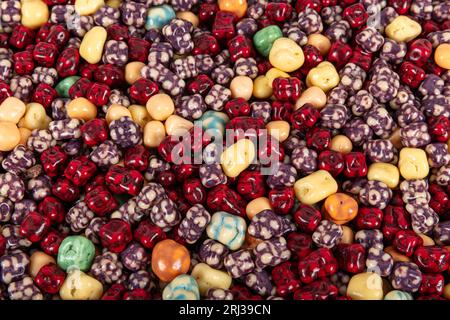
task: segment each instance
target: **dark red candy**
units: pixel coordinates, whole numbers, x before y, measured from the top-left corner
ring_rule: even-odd
[[[153,224],[148,219],[141,221],[135,230],[133,235],[135,240],[142,244],[146,249],[151,249],[159,242],[166,239],[166,233],[159,227]]]
[[[79,71],[82,78],[86,78],[87,80],[91,80],[93,79],[93,75],[99,66],[96,64],[90,64],[86,62],[83,62],[80,67],[80,71]]]
[[[363,272],[365,268],[365,248],[360,244],[353,243],[355,244],[338,244],[336,251],[337,255],[336,255],[339,267],[341,269],[347,272],[355,274]]]
[[[97,106],[101,106],[106,104],[108,103],[111,92],[110,88],[105,84],[99,83],[93,83],[87,91],[86,94],[86,98],[91,102]]]
[[[445,283],[444,284],[444,279],[443,275],[439,274],[430,274],[422,273],[422,279],[419,290],[419,293],[424,294],[435,294],[439,295],[442,294]]]
[[[103,174],[97,174],[86,184],[85,189],[84,187],[86,193],[90,192],[90,191],[99,186],[105,186],[105,175]]]
[[[11,90],[9,85],[1,81],[0,82],[0,103],[1,103],[7,98],[12,96],[13,94]]]
[[[249,116],[250,114],[250,106],[248,102],[243,98],[235,98],[230,100],[225,104],[224,109],[224,110],[231,119],[242,116]]]
[[[11,35],[9,39],[9,45],[19,50],[22,50],[29,45],[33,43],[35,36],[35,34],[33,30],[26,27],[22,25],[18,24],[13,29]]]
[[[450,260],[450,255],[449,251],[445,248],[437,246],[419,246],[415,251],[413,256],[414,262],[418,265],[421,270],[428,273],[440,273],[445,271],[449,268]]]
[[[132,239],[131,227],[128,223],[123,220],[119,219],[112,219],[102,226],[99,231],[99,237],[101,241],[103,247],[107,248],[111,251],[115,253],[119,253],[123,251]]]
[[[64,221],[66,211],[62,202],[58,199],[52,196],[47,196],[39,203],[38,208],[39,213],[48,218],[52,222],[50,223],[59,224]]]
[[[394,247],[400,252],[404,254],[409,257],[412,256],[416,248],[423,245],[423,239],[412,230],[402,230],[397,232],[394,238],[393,243]]]
[[[100,144],[108,139],[108,132],[109,134],[108,126],[105,120],[96,118],[98,119],[92,119],[85,123],[81,127],[81,136],[85,144],[90,147],[95,146]]]
[[[343,13],[342,17],[349,23],[352,28],[356,29],[361,27],[366,23],[368,18],[368,14],[365,9],[362,3],[357,3],[347,7],[343,12]]]
[[[138,103],[142,105],[145,105],[152,95],[157,94],[159,90],[158,85],[154,82],[150,80],[144,78],[140,78],[131,85],[129,89],[129,93],[130,97]]]
[[[412,0],[388,0],[388,5],[394,8],[396,12],[400,15],[404,15],[408,13],[412,2]]]
[[[107,214],[112,212],[118,208],[119,204],[106,187],[107,186],[99,186],[86,193],[84,201],[85,201],[87,206],[96,214],[99,216],[103,216]]]
[[[67,274],[54,263],[50,263],[40,268],[37,274],[34,279],[35,284],[45,293],[50,294],[58,294],[59,290],[64,282],[66,275]]]
[[[111,88],[118,87],[123,84],[125,80],[124,77],[124,70],[117,66],[110,64],[105,64],[98,67],[93,74],[95,81],[107,84]]]
[[[307,103],[300,108],[293,112],[290,118],[290,121],[293,128],[299,130],[306,130],[313,127],[317,122],[320,118],[320,112],[315,108],[311,104]]]
[[[292,232],[287,235],[287,245],[288,249],[292,252],[294,260],[299,260],[299,261],[303,259],[310,254],[313,250],[313,244],[311,236],[304,233],[300,233]]]
[[[63,237],[60,233],[54,230],[50,230],[43,238],[40,242],[40,246],[42,250],[46,253],[50,255],[55,256],[58,254],[59,247],[64,238]]]
[[[50,219],[34,211],[29,213],[24,217],[20,226],[20,235],[34,243],[40,241],[45,235],[48,231],[50,227],[51,223]]]
[[[136,196],[140,191],[142,187],[144,180],[143,176],[139,171],[122,167],[117,165],[110,167],[105,177],[105,181],[107,186],[113,193],[118,194],[128,194],[132,196]]]
[[[124,293],[123,298],[123,300],[150,300],[151,298],[151,296],[149,292],[145,290],[140,288],[136,288],[136,289],[131,290]]]
[[[200,74],[192,79],[188,84],[187,87],[187,91],[191,94],[195,94],[206,95],[214,84],[214,83],[208,75],[204,74]]]
[[[101,300],[121,300],[123,295],[126,290],[126,288],[124,284],[120,283],[116,283],[112,285],[111,285],[102,296]]]
[[[305,284],[310,283],[319,278],[327,277],[332,275],[337,272],[338,268],[338,263],[330,250],[326,248],[319,248],[311,253],[303,259],[299,261],[298,267],[300,280]]]
[[[146,62],[148,57],[149,52],[151,45],[147,40],[141,39],[137,37],[130,37],[128,41],[128,57],[129,61],[135,61]]]
[[[150,152],[142,145],[136,145],[126,150],[124,157],[124,164],[126,167],[140,171],[143,171],[147,169],[149,162]]]
[[[336,298],[338,294],[338,288],[327,280],[318,280],[311,283],[296,291],[293,296],[293,300],[330,300]]]
[[[372,53],[369,53],[365,51],[361,48],[360,47],[356,47],[353,49],[353,53],[351,58],[348,63],[353,63],[357,65],[363,69],[367,72],[370,68],[372,64],[372,57],[373,59]]]
[[[50,148],[42,152],[40,158],[42,167],[46,174],[50,177],[55,177],[59,175],[63,170],[67,162],[68,158],[67,154],[63,151],[61,147],[57,145]]]
[[[67,48],[60,54],[57,60],[56,65],[56,69],[58,73],[59,77],[64,78],[70,76],[76,75],[79,70],[80,55],[78,50],[74,48]]]
[[[164,187],[168,187],[173,186],[176,181],[176,177],[174,173],[173,172],[169,170],[164,170],[166,171],[161,171],[157,173],[156,180],[159,183]]]
[[[312,234],[318,226],[322,219],[322,215],[320,211],[313,207],[309,205],[304,204],[300,204],[296,210],[293,216],[295,222],[300,231],[310,234]]]
[[[58,95],[56,90],[51,86],[45,83],[39,83],[35,89],[34,93],[33,94],[33,101],[42,104],[45,108],[49,108],[52,102],[57,96]]]
[[[385,239],[389,241],[393,240],[398,231],[403,230],[407,230],[410,226],[410,219],[409,214],[404,208],[400,206],[396,206],[388,205],[384,210],[384,214],[382,231]]]
[[[275,78],[272,84],[273,88],[273,93],[276,98],[281,101],[287,101],[296,102],[301,94],[302,88],[302,84],[300,79],[294,77],[284,78],[278,77],[280,78]]]
[[[212,26],[212,34],[215,38],[220,39],[230,39],[234,37],[235,33],[235,23],[237,19],[236,15],[233,13],[225,11],[218,11],[215,16],[214,22]]]
[[[62,25],[53,25],[50,29],[50,30],[46,38],[46,42],[53,44],[59,49],[63,48],[67,43],[69,39],[70,35],[67,29]]]
[[[284,101],[285,102],[276,100],[272,102],[272,110],[271,117],[272,121],[283,120],[283,121],[287,121],[289,122],[293,111],[293,107],[292,103]]]
[[[365,155],[361,152],[351,152],[347,154],[346,153],[344,160],[344,175],[349,178],[359,177],[363,177],[367,175],[367,170],[368,172]]]
[[[200,180],[201,179],[195,178],[188,178],[190,179],[186,179],[183,183],[183,190],[184,196],[188,202],[192,205],[204,203],[206,201],[207,193]]]
[[[306,8],[309,8],[314,10],[319,13],[321,11],[322,5],[322,1],[320,0],[298,0],[295,5],[295,8],[298,13],[305,11]],[[336,3],[335,3],[332,5],[336,5]],[[337,1],[333,0],[334,1],[336,2]]]
[[[283,22],[284,22],[290,18],[292,14],[293,9],[291,5],[289,3],[279,2],[271,2],[266,5],[265,13],[268,18],[273,21],[278,23]]]
[[[23,52],[18,52],[13,55],[14,68],[15,72],[19,75],[27,75],[31,74],[34,69],[35,65],[33,60],[32,53],[31,53],[27,51],[21,51]]]
[[[406,61],[401,64],[401,65],[399,69],[399,73],[401,82],[411,87],[412,88],[417,88],[424,79],[426,75],[425,71],[421,68],[418,66],[410,62]]]
[[[358,209],[358,213],[354,221],[355,224],[358,229],[378,229],[381,227],[383,220],[383,210],[373,207],[361,207]]]
[[[320,63],[323,61],[323,57],[319,50],[315,47],[311,45],[308,44],[302,47],[304,55],[304,62],[301,68],[299,69],[300,75],[306,76],[311,69],[315,67]]]
[[[296,291],[300,288],[300,282],[298,278],[294,272],[294,263],[287,261],[273,268],[271,273],[273,282],[276,286],[277,294],[282,297],[284,297]]]
[[[320,153],[318,157],[318,163],[319,169],[324,170],[325,170],[331,173],[331,175],[335,177],[339,175],[344,169],[344,156],[340,153],[336,151],[332,150],[325,150]]]
[[[263,176],[260,171],[243,171],[239,176],[237,182],[236,189],[246,200],[250,201],[250,200],[264,196],[266,193],[265,180]]]
[[[211,210],[216,211],[224,211],[228,213],[243,217],[246,215],[245,211],[246,205],[246,201],[235,191],[226,185],[219,185],[209,190],[207,198],[207,205]]]
[[[194,55],[205,54],[212,55],[212,56],[216,55],[220,52],[221,48],[216,38],[213,36],[209,34],[205,33],[200,33],[202,34],[197,35],[193,38],[194,46],[194,48],[192,52]]]
[[[333,42],[328,53],[327,60],[332,63],[339,69],[343,67],[351,59],[353,52],[353,51],[350,45],[342,42],[338,40],[338,41]]]
[[[64,172],[64,176],[68,179],[72,181],[76,186],[81,186],[85,185],[88,181],[95,173],[97,169],[96,165],[85,156],[80,156],[75,158],[69,162]]]
[[[270,205],[276,213],[280,214],[285,215],[289,214],[292,208],[294,207],[295,201],[294,189],[290,187],[284,187],[286,188],[273,189],[269,191],[268,197]]]
[[[319,151],[327,150],[330,146],[331,140],[331,134],[329,130],[324,129],[316,127],[314,127],[308,131],[306,135],[306,142],[307,146],[316,150]]]
[[[253,46],[251,40],[246,37],[243,35],[238,35],[228,41],[228,49],[230,53],[230,59],[233,63],[234,62],[240,58],[248,58],[254,56]]]
[[[433,50],[431,42],[426,39],[415,39],[409,46],[409,48],[405,57],[406,60],[410,61],[418,66],[423,66],[427,62],[431,55]]]
[[[0,235],[0,256],[3,256],[6,250],[6,247],[7,241],[3,235]]]
[[[61,200],[67,202],[73,202],[79,198],[80,193],[79,188],[75,185],[74,185],[72,181],[63,177],[59,178],[53,183],[52,188],[52,194],[59,198]]]
[[[200,4],[198,12],[198,17],[201,23],[204,24],[210,23],[214,21],[215,14],[219,11],[219,6],[215,3],[209,3],[205,2]]]
[[[41,42],[35,45],[33,52],[33,57],[37,64],[46,67],[51,67],[55,64],[57,56],[58,50],[57,46],[53,44],[44,42]]]
[[[83,77],[78,80],[70,87],[69,91],[69,95],[71,99],[75,99],[79,97],[84,97],[86,96],[89,89],[92,85],[92,82],[87,78]]]
[[[119,24],[113,24],[107,28],[107,32],[108,40],[125,41],[129,40],[129,30],[127,26]]]

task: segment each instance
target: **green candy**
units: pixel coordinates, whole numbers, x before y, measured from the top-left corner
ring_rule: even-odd
[[[95,253],[95,248],[92,242],[88,239],[82,236],[69,236],[64,239],[59,247],[57,259],[57,263],[63,270],[74,269],[78,269],[82,271],[87,271],[91,266]]]
[[[264,28],[259,31],[254,35],[253,40],[254,45],[257,51],[262,55],[266,57],[268,56],[274,42],[276,40],[282,37],[282,32],[279,27],[275,25],[271,25]]]
[[[413,300],[413,298],[411,294],[410,293],[398,290],[394,290],[392,291],[391,291],[385,295],[384,300]]]
[[[57,92],[59,97],[68,98],[69,96],[69,90],[72,85],[82,77],[78,76],[71,76],[65,78],[58,83],[55,88]]]

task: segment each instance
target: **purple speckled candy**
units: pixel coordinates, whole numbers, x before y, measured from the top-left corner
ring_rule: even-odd
[[[169,94],[173,96],[178,96],[184,89],[185,85],[185,81],[178,76],[172,71],[161,64],[157,64],[153,66],[144,66],[141,70],[141,75],[145,78],[156,82]]]
[[[445,187],[450,185],[450,165],[446,164],[448,165],[443,166],[437,171],[436,176],[436,183],[440,185]]]
[[[229,50],[225,49],[218,54],[214,57],[214,63],[218,66],[222,65],[227,66],[231,65],[230,64],[230,54]]]
[[[138,271],[142,269],[145,269],[149,262],[148,256],[144,248],[140,244],[136,242],[131,242],[125,250],[120,253],[120,258],[122,263],[124,267],[133,272]]]
[[[258,118],[262,119],[265,123],[268,123],[271,119],[271,113],[272,109],[270,103],[266,101],[255,101],[250,104],[250,116],[254,118]]]
[[[307,44],[307,39],[308,41],[307,35],[302,31],[298,25],[298,23],[292,24],[288,23],[287,26],[288,26],[285,32],[283,32],[285,36],[297,43],[298,45],[302,46]]]
[[[432,18],[433,8],[433,0],[413,0],[411,4],[410,11],[411,15],[416,18],[420,20],[429,20]]]
[[[83,145],[82,141],[73,139],[75,140],[69,140],[62,143],[61,146],[62,149],[67,155],[72,156],[79,155],[83,150]]]
[[[52,115],[52,119],[56,120],[60,120],[68,118],[68,117],[66,109],[67,104],[72,100],[65,98],[56,98],[56,99],[52,101],[51,105]]]
[[[212,70],[211,74],[211,78],[213,79],[215,83],[222,85],[228,85],[234,77],[234,73],[233,69],[225,65],[220,65],[218,66]]]
[[[406,55],[407,51],[407,47],[406,43],[402,42],[397,42],[394,40],[387,38],[386,38],[380,52],[380,57],[390,63],[396,64],[400,64],[403,60]]]
[[[11,211],[11,222],[17,225],[20,225],[25,215],[32,211],[37,211],[37,205],[35,201],[30,199],[23,199],[14,203],[13,211]],[[6,222],[2,219],[7,211],[6,207],[10,201],[8,200],[0,200],[0,221]]]
[[[200,204],[196,204],[187,211],[185,216],[181,222],[178,229],[178,234],[181,238],[185,239],[188,244],[192,244],[196,242],[200,238],[207,226],[211,219],[209,212]]]
[[[31,76],[27,75],[23,76],[15,76],[11,79],[10,84],[10,88],[13,93],[13,96],[21,100],[26,103],[31,101],[32,96],[33,92],[33,84]]]
[[[149,181],[153,181],[158,173],[162,171],[165,171],[170,169],[170,164],[161,159],[155,155],[151,155],[149,159],[149,164],[144,174],[145,179]]]
[[[321,126],[330,129],[338,129],[342,128],[345,124],[348,118],[348,112],[347,108],[343,105],[335,104],[328,104],[320,111],[321,117]]]
[[[175,52],[180,55],[188,53],[194,48],[194,43],[190,34],[193,30],[193,25],[188,21],[176,18],[176,19],[171,20],[169,24],[165,25],[162,29],[162,33],[166,39],[172,46]]]
[[[120,6],[121,18],[122,22],[126,25],[135,27],[140,28],[144,26],[146,20],[146,16],[148,8],[147,8],[146,4],[139,3],[133,2],[123,2]]]
[[[330,25],[334,23],[335,22],[342,20],[342,16],[341,13],[343,12],[343,8],[341,6],[337,5],[336,6],[324,7],[320,12],[322,20],[325,24]]]
[[[11,252],[10,254],[3,255],[0,259],[0,278],[3,283],[8,284],[19,280],[23,278],[27,273],[30,261],[27,254],[19,250]]]
[[[36,201],[42,201],[45,197],[50,196],[52,195],[51,188],[51,180],[48,176],[44,175],[42,175],[35,178],[29,180],[27,184],[27,191],[30,196]]]
[[[229,254],[224,258],[224,265],[226,269],[232,278],[239,278],[253,271],[255,267],[255,264],[252,258],[251,251],[247,249],[243,249]]]
[[[182,96],[178,103],[176,105],[176,114],[188,120],[192,121],[200,118],[206,110],[208,106],[204,102],[203,97],[199,94],[195,94],[190,96]]]
[[[367,181],[367,179],[363,178],[357,178],[355,179],[347,180],[343,182],[342,187],[343,191],[354,195],[358,195],[361,189],[366,185]]]
[[[392,191],[385,183],[378,181],[368,181],[360,191],[359,194],[359,199],[361,203],[368,206],[372,206],[376,207],[380,209],[384,209],[388,204],[392,196]]]
[[[332,89],[329,93],[327,99],[327,104],[345,104],[346,101],[348,97],[348,93],[346,89],[342,85],[338,85],[338,86]]]
[[[204,100],[207,105],[213,110],[218,111],[222,111],[223,108],[225,104],[231,97],[231,93],[230,89],[227,88],[218,84],[215,84],[210,90],[206,96]]]
[[[182,79],[192,78],[197,76],[198,74],[198,69],[196,64],[196,60],[194,56],[186,56],[188,57],[175,59],[172,63],[172,70]]]
[[[315,33],[320,33],[323,31],[323,27],[322,20],[319,14],[315,10],[308,7],[305,8],[305,9],[298,14],[298,18],[297,19],[299,28],[307,35],[309,35]]]
[[[256,60],[253,58],[240,58],[235,61],[234,69],[233,69],[236,76],[247,76],[253,79],[257,77],[258,75],[258,69]]]
[[[206,188],[212,188],[218,185],[223,184],[227,182],[227,178],[222,169],[221,165],[216,163],[217,164],[204,164],[200,165],[199,170],[199,175],[202,185]]]
[[[271,278],[268,272],[264,270],[259,271],[255,270],[245,276],[244,281],[245,285],[255,292],[261,296],[275,295],[276,288],[271,281]]]
[[[430,167],[439,168],[439,167],[447,165],[450,161],[450,155],[448,151],[448,147],[446,143],[430,143],[432,144],[428,144],[425,148],[428,158],[428,162],[430,166]]]
[[[12,283],[8,287],[8,295],[11,300],[43,300],[44,298],[41,292],[38,288],[34,283],[32,278],[27,276],[20,280]]]
[[[25,186],[23,181],[15,174],[10,172],[5,173],[0,175],[0,196],[7,198],[11,201],[14,202],[22,200],[25,194]]]
[[[349,23],[347,21],[343,20],[332,22],[324,34],[329,38],[331,42],[342,41],[340,42],[346,43],[351,39],[352,35],[352,30]]]
[[[159,201],[152,206],[150,213],[150,218],[152,222],[156,225],[161,228],[170,228],[176,225],[180,222],[181,218],[180,212],[178,210],[176,205],[173,201],[168,198],[164,198]]]
[[[433,116],[436,117],[443,116],[450,117],[450,96],[440,95],[429,95],[431,96],[426,96],[422,99],[421,104],[422,108],[421,110],[429,117]]]
[[[367,88],[370,93],[381,103],[387,103],[396,96],[400,83],[399,75],[392,70],[387,63],[376,68],[374,67],[373,73],[370,80]],[[381,64],[382,59],[378,60]]]
[[[422,278],[422,274],[417,265],[411,262],[395,262],[390,278],[392,286],[395,289],[404,291],[409,292],[415,292],[419,290],[421,284]]]
[[[364,118],[368,126],[373,130],[374,134],[384,139],[388,138],[397,127],[396,123],[386,108],[380,106],[380,107],[373,108],[365,114]]]
[[[412,123],[417,122],[423,122],[425,121],[425,117],[421,111],[415,106],[409,103],[406,103],[401,106],[396,112],[397,120],[398,125],[401,127],[405,127]]]
[[[161,64],[167,67],[169,63],[173,56],[173,48],[171,44],[167,42],[157,42],[152,44],[149,51],[148,60],[148,65],[151,66],[156,66],[157,64]]]
[[[91,220],[94,218],[95,214],[88,208],[87,204],[83,201],[79,201],[71,208],[70,208],[66,215],[65,220],[70,226],[70,229],[74,232],[79,232],[87,228]]]
[[[122,263],[120,262],[116,253],[105,251],[100,255],[96,256],[91,267],[90,272],[95,278],[104,284],[110,284],[115,283],[119,280],[122,275],[122,271],[123,267]]]
[[[340,294],[345,296],[346,295],[348,282],[349,282],[351,277],[346,273],[342,271],[337,271],[336,273],[330,276],[330,282],[338,288]]]
[[[445,86],[444,80],[441,79],[441,78],[434,74],[427,74],[425,78],[421,83],[418,89],[418,90],[423,96],[432,95],[437,95],[441,94],[444,89],[444,84]]]
[[[142,134],[140,126],[136,123],[128,116],[125,116],[118,119],[114,120],[109,124],[109,128],[110,136],[113,142],[122,148],[129,148],[142,142]]]
[[[384,38],[375,28],[371,27],[367,27],[357,34],[355,38],[356,43],[364,50],[367,52],[374,53],[378,51],[383,46],[384,42]]]
[[[431,137],[428,131],[428,125],[424,122],[414,122],[400,129],[400,136],[402,145],[406,147],[410,147],[414,148],[421,147],[425,146],[431,142]]]
[[[161,185],[157,183],[151,182],[142,188],[139,194],[137,195],[136,200],[138,207],[144,210],[148,210],[149,209],[156,204],[156,202],[163,198],[167,197],[165,190]]]
[[[292,187],[295,183],[297,175],[297,170],[291,165],[283,163],[277,164],[273,174],[267,177],[266,182],[271,189],[287,187]]]
[[[137,203],[136,197],[133,197],[120,206],[118,210],[112,213],[111,218],[117,218],[122,219],[130,223],[130,224],[134,224],[141,221],[144,217],[148,217],[149,212],[146,210],[140,208]]]
[[[21,2],[17,0],[7,0],[1,2],[0,7],[0,24],[4,32],[10,33],[15,25],[19,25],[21,21]]]
[[[8,224],[3,226],[1,230],[1,235],[5,238],[6,242],[6,248],[9,252],[10,251],[20,248],[24,248],[25,249],[31,246],[32,242],[27,239],[22,237],[20,234],[20,225],[8,225]]]
[[[282,236],[282,222],[278,215],[276,215],[273,211],[269,210],[263,210],[252,218],[247,230],[250,235],[256,238],[266,240],[270,239],[274,237]]]
[[[7,222],[10,220],[14,210],[14,204],[9,199],[0,196],[0,222]]]
[[[373,140],[368,141],[364,144],[363,149],[367,157],[373,162],[381,162],[388,163],[392,161],[394,157],[395,148],[391,141],[386,139],[379,139]]]
[[[56,145],[56,139],[53,138],[52,134],[49,130],[43,129],[45,130],[34,129],[31,133],[31,134],[27,141],[27,146],[29,149],[39,153],[41,153],[46,150]]]
[[[196,67],[199,73],[210,74],[215,65],[214,61],[210,55],[204,54],[194,55],[195,59]]]
[[[220,289],[216,288],[209,288],[206,294],[206,300],[233,300],[233,295],[231,291],[229,290]]]
[[[108,219],[104,217],[94,217],[90,222],[88,226],[85,230],[85,234],[86,238],[87,238],[95,244],[100,244],[99,233],[101,227],[108,222]]]
[[[120,17],[120,13],[119,9],[108,6],[103,6],[96,11],[93,16],[94,22],[95,24],[103,27],[106,28],[112,25],[120,23],[119,22]]]
[[[434,234],[434,239],[438,245],[450,245],[450,221],[442,221],[437,224],[434,229],[433,236]]]
[[[359,116],[363,115],[378,103],[375,100],[372,95],[365,90],[360,90],[354,95],[350,96],[347,102],[348,106],[351,108],[352,112],[355,116]]]
[[[331,221],[327,220],[322,220],[312,235],[312,239],[315,244],[320,247],[328,248],[332,248],[339,242],[343,235],[343,230],[341,226]]]
[[[4,170],[18,174],[25,171],[36,163],[36,159],[33,152],[25,147],[24,145],[17,145],[6,157],[2,162],[2,166]]]
[[[292,165],[298,170],[299,174],[306,175],[316,171],[317,167],[317,156],[318,158],[317,152],[311,149],[304,147],[299,147],[292,150],[291,161]]]
[[[108,64],[113,64],[123,68],[128,61],[128,47],[127,43],[123,41],[110,40],[105,43],[103,56],[102,59],[103,63]]]
[[[373,131],[369,125],[363,120],[358,118],[355,118],[348,121],[345,126],[343,130],[344,134],[351,140],[353,144],[357,146],[362,144],[366,141],[371,139],[373,135]]]
[[[260,243],[253,249],[253,254],[255,258],[254,263],[257,270],[261,270],[268,266],[275,266],[290,259],[291,255],[290,251],[287,247],[287,243],[285,237],[280,237],[267,240]]]
[[[417,107],[415,97],[414,95],[408,86],[400,85],[397,92],[396,96],[390,101],[389,100],[389,105],[392,109],[396,110],[403,106],[404,104],[408,104],[413,105]]]
[[[199,251],[199,256],[201,261],[216,269],[220,269],[223,267],[223,263],[224,257],[228,255],[229,251],[227,247],[220,243],[216,241],[211,239],[207,239],[201,244]]]
[[[251,37],[256,33],[258,29],[258,25],[255,19],[249,18],[242,18],[236,25],[236,33],[240,35],[243,35],[250,38]]]
[[[170,0],[170,2],[174,10],[179,11],[188,11],[200,1],[197,0]]]
[[[383,249],[384,245],[383,244],[383,234],[380,230],[376,229],[372,229],[374,230],[359,230],[355,235],[355,242],[361,244],[365,249],[374,248]]]
[[[130,275],[127,282],[127,286],[128,290],[143,289],[147,291],[153,290],[156,286],[152,278],[152,275],[148,272],[144,270],[140,270],[131,274]]]
[[[354,94],[362,88],[367,75],[363,69],[357,65],[353,63],[347,63],[339,72],[340,77],[340,81],[339,86],[346,90],[350,95]]]
[[[66,24],[69,31],[74,35],[81,38],[82,37],[90,30],[94,27],[94,19],[90,16],[81,16],[76,13],[71,13],[73,14],[68,15],[66,19]]]
[[[0,56],[0,80],[7,82],[9,82],[10,78],[12,77],[13,69],[13,63],[11,59],[10,58],[2,59]]]
[[[427,205],[423,205],[419,206],[415,205],[407,205],[406,207],[408,212],[410,212],[411,216],[411,221],[412,229],[417,233],[427,234],[432,231],[439,222],[439,217],[435,211]]]
[[[82,121],[77,119],[64,119],[62,120],[56,120],[49,123],[49,130],[53,138],[58,141],[60,140],[64,140],[77,139],[81,137],[81,129]]]
[[[386,277],[390,275],[394,264],[393,259],[391,255],[385,252],[381,248],[373,247],[368,250],[366,264],[367,272],[374,272],[378,274],[383,277]]]
[[[56,69],[52,68],[43,67],[39,66],[34,69],[32,75],[32,80],[34,84],[44,83],[50,85],[50,86],[54,86],[57,80],[58,76]]]
[[[408,205],[414,205],[418,206],[427,205],[431,197],[428,191],[428,182],[425,180],[405,180],[400,183],[399,188],[402,194],[402,199],[405,204],[407,204],[406,208],[408,211]]]
[[[117,164],[120,160],[121,156],[121,151],[117,147],[115,143],[109,140],[107,140],[98,146],[91,152],[89,157],[92,162],[94,162],[97,166],[106,168],[113,165]]]

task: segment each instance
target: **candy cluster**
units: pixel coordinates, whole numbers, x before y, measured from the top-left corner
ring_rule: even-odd
[[[446,0],[156,0],[4,0],[0,6],[0,299],[22,300],[59,299],[165,299],[254,300],[269,299],[376,299],[381,300],[450,299],[450,1]]]

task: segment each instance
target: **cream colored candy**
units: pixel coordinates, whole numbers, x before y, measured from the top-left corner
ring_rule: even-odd
[[[12,122],[16,124],[17,124],[24,115],[26,111],[26,105],[19,99],[15,97],[7,97],[0,105],[0,121],[5,121]]]
[[[26,105],[26,111],[24,116],[19,122],[19,127],[24,127],[30,130],[39,129],[45,129],[47,122],[46,116],[47,117],[45,109],[41,104],[37,103],[30,103]]]
[[[325,56],[329,51],[331,47],[331,43],[327,36],[326,38],[323,34],[311,34],[308,36],[307,43],[309,45],[311,45],[318,49],[322,56]]]
[[[365,272],[354,275],[350,280],[347,287],[347,295],[354,300],[382,300],[384,295],[383,292],[383,283],[382,279],[378,274],[369,272]]]
[[[339,152],[343,154],[346,154],[352,151],[352,143],[350,139],[347,136],[343,135],[335,135],[331,140],[330,145],[330,149],[334,151]]]
[[[16,124],[12,122],[0,121],[0,151],[10,151],[14,149],[19,143],[21,139],[20,131],[19,130]]]
[[[247,139],[239,139],[236,143],[225,149],[220,158],[222,168],[225,174],[229,177],[235,178],[250,165],[253,161],[256,153],[254,144],[251,140]]]
[[[434,60],[436,64],[440,67],[445,69],[450,70],[450,43],[441,43],[436,49],[434,55]]]
[[[412,40],[421,34],[422,30],[421,25],[407,16],[399,15],[390,23],[385,27],[385,33],[387,37],[398,42],[408,42]]]
[[[191,129],[194,125],[191,121],[185,119],[177,115],[170,115],[166,120],[164,126],[165,124],[165,130],[168,135],[182,135]],[[155,119],[152,115],[152,113],[149,114]]]
[[[397,167],[391,164],[387,163],[374,163],[369,166],[367,177],[369,181],[379,181],[385,183],[389,188],[394,189],[398,185],[399,181],[399,172]]]
[[[38,273],[41,268],[46,265],[52,263],[56,263],[55,259],[51,256],[41,251],[35,251],[30,257],[29,273],[34,279]]]
[[[306,83],[308,87],[315,86],[319,87],[321,89],[325,92],[327,92],[338,85],[340,80],[339,75],[334,66],[334,65],[327,61],[325,61],[320,63],[309,71],[306,78]]]
[[[277,120],[275,121],[271,121],[267,123],[266,128],[269,134],[274,137],[280,142],[282,142],[286,140],[289,136],[290,130],[290,124],[286,121],[281,120]]]
[[[315,86],[311,86],[304,91],[303,92],[300,97],[296,102],[295,106],[295,110],[299,109],[301,107],[305,104],[307,103],[311,104],[314,108],[319,109],[323,109],[321,108],[325,107],[327,101],[327,97],[324,91],[319,87]]]
[[[269,199],[265,197],[261,197],[254,199],[249,202],[248,203],[246,207],[246,214],[250,221],[257,214],[263,211],[264,210],[272,210],[272,208],[270,205]]]
[[[147,101],[146,106],[147,110],[150,115],[152,119],[163,121],[173,114],[175,109],[174,103],[171,97],[164,93],[159,93],[154,95]]]
[[[141,105],[132,105],[128,107],[129,112],[130,111],[133,121],[140,125],[142,127],[144,127],[147,122],[151,120],[151,118],[147,111],[146,107],[145,107]]]
[[[112,104],[108,109],[105,118],[108,124],[113,121],[121,118],[125,116],[132,118],[132,117],[131,113],[129,109],[123,106],[116,104]]]
[[[276,68],[271,68],[266,72],[265,77],[267,78],[268,84],[272,89],[272,84],[274,79],[279,78],[289,78],[290,76],[289,74],[283,71]]]
[[[62,300],[97,300],[102,296],[103,292],[103,286],[99,281],[92,277],[77,269],[72,269],[68,274],[63,284],[60,289],[59,294]]]
[[[273,94],[273,90],[272,88],[269,84],[269,80],[266,76],[262,75],[261,75],[254,79],[253,86],[253,95],[255,98],[262,99],[268,99]]]
[[[301,48],[296,42],[290,39],[282,37],[274,41],[271,49],[269,55],[269,60],[271,65],[282,71],[287,72],[292,72],[298,69],[303,65],[304,61],[304,56],[303,52]]]
[[[435,241],[431,238],[428,236],[424,234],[417,234],[422,238],[423,242],[423,246],[433,246],[435,245]]]
[[[166,135],[166,130],[164,125],[162,122],[155,120],[147,122],[147,123],[144,128],[143,137],[143,142],[145,146],[151,148],[155,148],[159,146],[159,145],[165,137]]]
[[[105,4],[104,0],[76,0],[75,3],[75,11],[81,16],[88,16],[93,14],[99,9],[105,5]]]
[[[87,32],[84,36],[82,41],[80,45],[79,52],[81,57],[91,64],[95,64],[101,61],[104,45],[106,41],[107,37],[107,33],[105,28],[99,26],[95,26]]]
[[[223,271],[211,268],[210,266],[205,263],[199,263],[192,269],[191,275],[196,281],[199,287],[200,294],[205,295],[208,289],[215,288],[227,290],[231,285],[232,279],[229,274]]]
[[[246,100],[246,101],[250,99],[252,97],[253,89],[253,81],[250,77],[244,76],[237,76],[231,81],[230,86],[231,93],[233,98],[242,98]]]
[[[49,9],[46,3],[41,0],[33,0],[31,1],[21,1],[21,24],[31,29],[37,29],[44,25],[48,21],[49,17]]]
[[[141,73],[141,69],[145,66],[145,64],[139,61],[135,61],[128,63],[125,67],[125,79],[127,83],[131,85],[142,77]]]
[[[26,128],[22,127],[23,128],[19,128],[20,135],[20,139],[19,144],[26,145],[27,145],[27,141],[31,134],[31,130],[30,130]]]
[[[113,8],[118,9],[120,6],[122,2],[122,0],[107,0],[106,5]]]
[[[352,244],[354,241],[354,234],[353,230],[349,227],[345,225],[341,225],[341,227],[343,231],[343,235],[339,243],[346,244]]]
[[[337,182],[335,180],[330,174],[330,173],[324,170],[319,170],[307,176],[296,181],[294,185],[294,189],[297,199],[302,203],[311,205],[323,200],[329,196],[337,192],[338,188]]]
[[[402,176],[405,180],[423,179],[428,176],[429,170],[429,166],[426,154],[424,150],[416,148],[403,148],[400,152],[398,164],[399,169]]]
[[[193,12],[189,11],[180,11],[176,13],[176,17],[180,19],[182,19],[191,22],[194,28],[198,27],[199,23],[199,18]]]
[[[87,99],[83,97],[79,97],[69,102],[66,107],[67,114],[70,118],[82,120],[87,121],[91,120],[95,118],[97,114],[97,107],[91,102]]]

